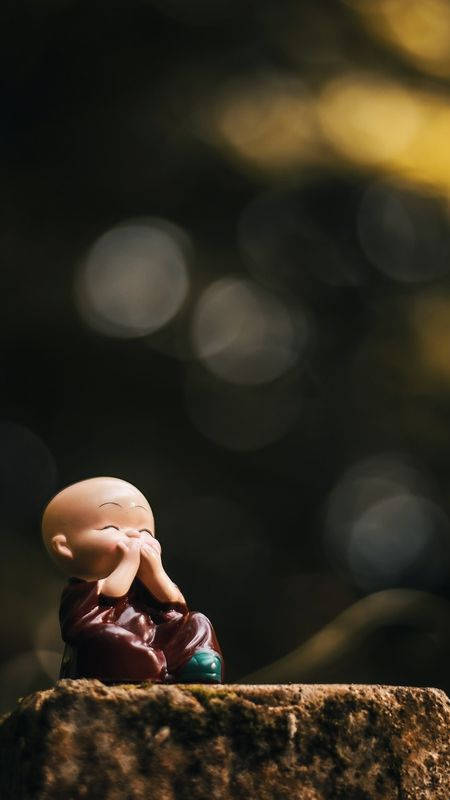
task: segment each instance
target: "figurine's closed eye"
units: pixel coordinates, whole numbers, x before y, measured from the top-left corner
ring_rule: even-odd
[[[145,532],[149,534],[154,538],[155,538],[155,533],[149,530],[150,529],[143,528],[145,529],[140,529],[139,533],[140,532]]]
[[[117,526],[113,525],[107,525],[100,529],[101,530],[114,529],[118,531],[120,529]]]

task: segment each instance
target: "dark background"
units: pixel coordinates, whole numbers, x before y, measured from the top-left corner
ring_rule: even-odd
[[[89,0],[3,2],[0,23],[1,82],[0,329],[1,420],[0,425],[1,580],[0,701],[5,710],[20,695],[52,684],[60,655],[56,612],[63,581],[40,544],[39,521],[44,504],[62,485],[94,475],[114,475],[136,483],[152,503],[167,571],[182,588],[191,606],[211,616],[225,653],[228,681],[239,680],[301,646],[288,675],[276,664],[263,679],[432,685],[449,690],[450,566],[450,334],[448,37],[450,12],[445,0],[341,2]]]

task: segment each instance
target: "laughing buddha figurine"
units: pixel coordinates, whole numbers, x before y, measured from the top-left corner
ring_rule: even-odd
[[[108,477],[99,477],[81,481],[64,488],[47,504],[42,521],[43,540],[50,555],[70,578],[61,597],[60,620],[62,637],[66,645],[60,672],[60,678],[96,678],[106,683],[151,681],[161,683],[218,683],[222,682],[223,660],[220,648],[210,621],[201,613],[189,611],[182,593],[165,572],[161,559],[161,547],[156,535],[153,513],[148,501],[138,489],[124,480]]]

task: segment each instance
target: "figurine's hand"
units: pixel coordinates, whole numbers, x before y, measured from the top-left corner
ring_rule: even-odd
[[[153,539],[141,541],[141,560],[137,575],[151,593],[161,602],[177,603],[185,605],[185,601],[183,596],[179,589],[171,580],[164,570],[161,560],[161,547],[158,541]]]
[[[148,570],[153,574],[161,570],[162,569],[161,554],[161,548],[158,541],[156,539],[149,542],[147,541],[141,542],[140,546],[141,562],[141,568]]]
[[[139,567],[140,561],[140,541],[135,539],[128,541],[121,541],[117,543],[117,550],[120,555],[120,559],[118,564],[114,571],[107,577],[98,581],[98,592],[108,596],[116,597],[123,596],[129,589]]]
[[[134,539],[127,541],[121,541],[117,543],[117,549],[121,556],[121,561],[126,560],[130,562],[134,562],[139,563],[140,559],[140,553],[141,541]]]

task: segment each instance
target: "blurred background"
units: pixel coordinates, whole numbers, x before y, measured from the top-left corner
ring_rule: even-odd
[[[114,475],[136,483],[153,505],[167,571],[183,589],[191,607],[211,616],[225,654],[228,680],[389,683],[450,688],[450,105],[450,8],[446,0],[285,0],[27,0],[4,2],[0,14],[1,108],[0,315],[0,506],[1,560],[0,709],[12,708],[18,695],[53,685],[62,649],[56,616],[64,580],[49,560],[40,542],[39,519],[46,501],[65,484],[94,475]]]

